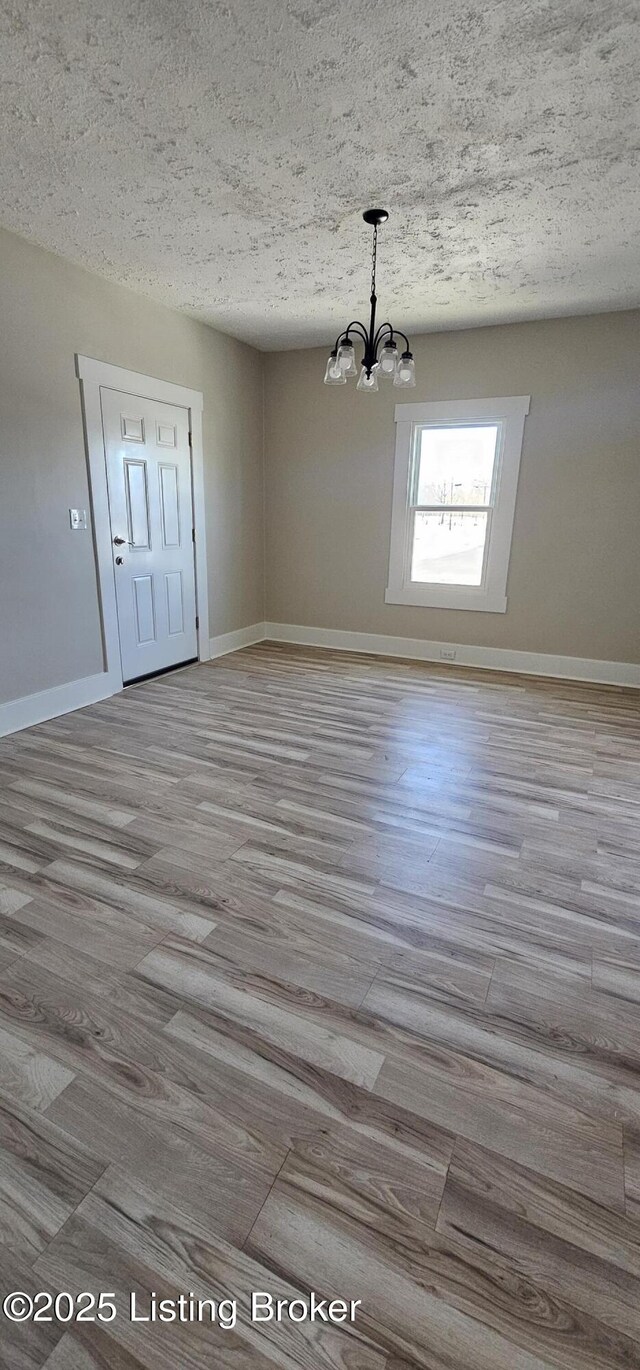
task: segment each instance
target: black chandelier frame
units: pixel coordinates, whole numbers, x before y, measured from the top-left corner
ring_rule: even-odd
[[[340,346],[352,344],[351,334],[360,338],[364,345],[362,364],[368,379],[379,365],[379,351],[382,346],[393,346],[397,337],[402,339],[405,345],[405,350],[401,355],[401,360],[412,361],[412,354],[407,336],[387,320],[376,328],[377,297],[376,288],[377,243],[379,226],[387,221],[389,217],[388,211],[381,209],[369,209],[362,213],[363,220],[373,227],[372,262],[369,324],[368,329],[360,320],[354,320],[338,335],[331,355],[337,357]]]

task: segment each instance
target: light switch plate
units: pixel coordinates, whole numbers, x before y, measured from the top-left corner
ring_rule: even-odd
[[[69,511],[71,529],[76,530],[86,530],[87,526],[87,515],[86,510],[80,509],[75,509],[71,508]]]

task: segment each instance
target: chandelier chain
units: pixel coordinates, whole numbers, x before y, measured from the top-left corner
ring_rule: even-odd
[[[376,269],[377,247],[378,227],[375,223],[373,231],[372,257],[371,294],[375,294],[376,286]]]

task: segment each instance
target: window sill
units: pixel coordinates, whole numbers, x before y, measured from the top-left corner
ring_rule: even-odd
[[[506,595],[488,591],[484,588],[445,586],[424,586],[415,585],[396,589],[387,588],[384,601],[389,604],[498,613],[506,613],[507,603]]]

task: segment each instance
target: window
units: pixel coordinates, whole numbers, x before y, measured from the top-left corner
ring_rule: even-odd
[[[396,405],[397,432],[389,576],[386,603],[505,612],[506,586],[524,422],[529,409],[529,396],[470,401]]]

